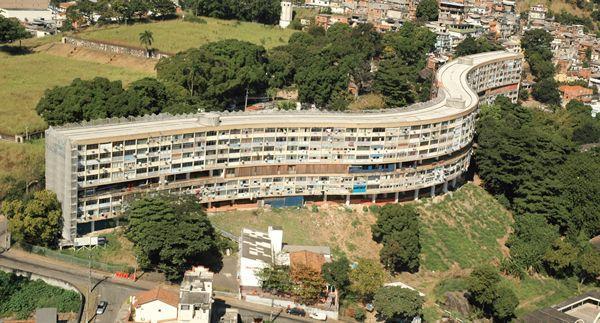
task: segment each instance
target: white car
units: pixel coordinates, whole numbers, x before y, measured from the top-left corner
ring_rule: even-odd
[[[326,314],[322,313],[313,313],[309,314],[309,317],[316,320],[322,321],[326,321],[327,319],[327,318]]]

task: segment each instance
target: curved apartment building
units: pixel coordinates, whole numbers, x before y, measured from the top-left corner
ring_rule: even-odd
[[[195,194],[200,201],[208,206],[225,203],[268,201],[274,198],[295,197],[327,199],[335,198],[347,201],[383,198],[395,200],[409,196],[416,198],[422,193],[430,194],[447,190],[468,167],[471,154],[475,120],[479,101],[491,101],[498,95],[504,95],[516,101],[520,80],[522,55],[505,52],[492,52],[459,58],[442,66],[436,74],[437,97],[431,101],[402,108],[358,113],[342,113],[315,111],[271,111],[197,114],[176,116],[162,115],[134,119],[106,120],[83,124],[49,128],[46,132],[46,187],[57,194],[62,204],[64,221],[63,237],[70,241],[79,234],[115,225],[125,202],[142,192],[165,191]]]

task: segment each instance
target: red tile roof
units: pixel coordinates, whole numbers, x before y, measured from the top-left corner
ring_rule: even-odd
[[[179,303],[179,296],[177,292],[172,291],[164,289],[160,287],[158,287],[148,291],[142,292],[136,295],[136,306],[142,305],[156,300],[159,300],[167,304],[177,307]]]

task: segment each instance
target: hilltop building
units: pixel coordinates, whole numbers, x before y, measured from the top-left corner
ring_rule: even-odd
[[[367,198],[373,201],[382,198],[397,201],[402,198],[418,198],[423,192],[432,195],[445,192],[456,183],[469,166],[474,132],[474,124],[479,102],[490,102],[500,94],[516,102],[520,81],[522,55],[508,52],[490,52],[456,59],[437,69],[435,85],[437,98],[410,106],[376,112],[348,113],[313,111],[273,111],[206,113],[173,116],[163,115],[121,120],[97,120],[86,124],[51,127],[46,131],[46,188],[56,193],[62,207],[64,239],[71,241],[79,235],[117,225],[125,203],[140,193],[162,191],[181,194],[194,194],[205,207],[239,203],[261,205],[268,199],[298,196],[306,200],[335,199],[350,203]]]

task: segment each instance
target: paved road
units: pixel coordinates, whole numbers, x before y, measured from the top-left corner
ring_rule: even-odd
[[[123,303],[129,296],[154,287],[155,283],[140,280],[136,283],[110,279],[109,274],[92,270],[91,276],[94,285],[87,310],[89,321],[99,323],[115,323],[119,309]],[[44,276],[56,278],[68,282],[78,288],[86,297],[89,286],[89,269],[80,267],[37,255],[30,254],[15,248],[0,254],[0,266],[30,272]],[[243,322],[251,322],[253,318],[260,317],[267,320],[270,315],[270,308],[233,299],[225,298],[226,300],[216,300],[215,305],[216,312],[213,317],[217,320],[223,315],[225,308],[229,307],[238,309]],[[311,320],[301,318],[297,318],[283,313],[275,318],[274,322],[290,323],[295,322],[306,322]],[[94,316],[96,305],[101,299],[110,302],[105,314]],[[85,322],[86,316],[84,313],[81,322]],[[277,314],[277,308],[273,313]]]
[[[87,313],[89,320],[95,319],[98,323],[111,323],[115,322],[118,309],[127,296],[149,289],[149,286],[138,286],[115,281],[107,277],[106,274],[92,271],[92,284],[97,285],[93,287],[92,295],[89,297],[88,304],[89,308],[85,310],[82,319],[84,322]],[[80,290],[85,297],[87,293],[89,286],[89,271],[84,268],[74,266],[70,264],[58,265],[56,261],[50,260],[36,255],[32,255],[18,250],[12,249],[0,255],[0,265],[9,268],[17,269],[45,276],[56,278],[70,283]],[[96,318],[93,315],[97,304],[100,299],[110,301],[106,313]]]

